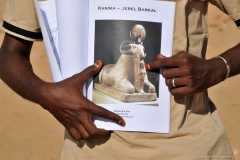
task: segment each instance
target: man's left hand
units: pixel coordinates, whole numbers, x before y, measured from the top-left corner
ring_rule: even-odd
[[[221,82],[218,80],[217,74],[213,73],[213,67],[212,63],[208,60],[202,59],[198,57],[192,55],[183,51],[182,51],[171,57],[167,58],[160,54],[157,56],[157,60],[150,62],[146,65],[146,69],[149,70],[153,70],[158,69],[163,67],[164,69],[162,73],[162,75],[165,79],[166,84],[169,88],[172,95],[177,96],[186,96],[195,94],[203,91],[215,84]]]

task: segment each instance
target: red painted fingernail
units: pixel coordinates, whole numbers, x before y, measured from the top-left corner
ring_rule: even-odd
[[[118,123],[119,125],[124,126],[125,126],[125,122],[121,120],[119,120]]]
[[[95,64],[93,64],[97,67],[100,67],[102,63],[101,64],[101,60],[97,60],[99,61],[95,62]]]
[[[146,70],[150,70],[150,65],[148,64],[145,65]]]

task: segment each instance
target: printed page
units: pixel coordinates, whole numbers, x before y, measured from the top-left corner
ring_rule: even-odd
[[[174,28],[175,2],[163,2],[147,0],[142,1],[128,0],[117,1],[115,0],[90,0],[89,5],[89,28],[88,61],[89,65],[100,59],[104,62],[104,66],[101,72],[89,82],[88,93],[88,98],[99,105],[123,117],[126,122],[126,126],[122,127],[108,120],[98,117],[94,117],[97,127],[111,130],[132,131],[169,133],[170,125],[170,94],[164,80],[159,71],[146,71],[145,64],[150,61],[155,60],[158,53],[161,53],[168,57],[172,55],[173,32]]]
[[[44,42],[46,49],[50,65],[51,70],[52,72],[53,78],[55,82],[62,80],[62,77],[60,67],[60,61],[58,43],[58,29],[57,24],[56,11],[55,0],[42,1],[34,0],[35,5],[38,16],[39,21],[41,28],[42,33],[44,38]]]
[[[63,78],[67,78],[81,71],[87,67],[87,55],[88,33],[88,0],[57,0],[56,3],[57,11],[57,15],[59,35],[59,42],[61,69]]]

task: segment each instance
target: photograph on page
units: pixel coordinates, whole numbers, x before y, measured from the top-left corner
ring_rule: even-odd
[[[104,66],[100,74],[94,77],[93,84],[93,102],[99,104],[103,103],[110,104],[125,102],[125,103],[144,102],[149,102],[154,101],[156,102],[148,105],[158,106],[157,99],[159,95],[159,70],[153,71],[146,71],[145,67],[145,63],[154,60],[161,49],[161,23],[141,21],[119,20],[95,20],[95,32],[94,61],[102,59]]]

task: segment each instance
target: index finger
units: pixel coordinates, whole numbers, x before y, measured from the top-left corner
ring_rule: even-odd
[[[169,57],[171,58],[156,59],[158,60],[152,61],[146,64],[145,68],[147,69],[145,70],[151,70],[160,69],[162,67],[175,67],[177,66],[176,59],[173,57]]]
[[[117,114],[114,113],[104,108],[93,103],[91,103],[91,104],[88,109],[90,110],[88,110],[91,114],[95,115],[108,119],[113,121],[119,125],[121,126],[125,126],[125,122],[123,118]]]

